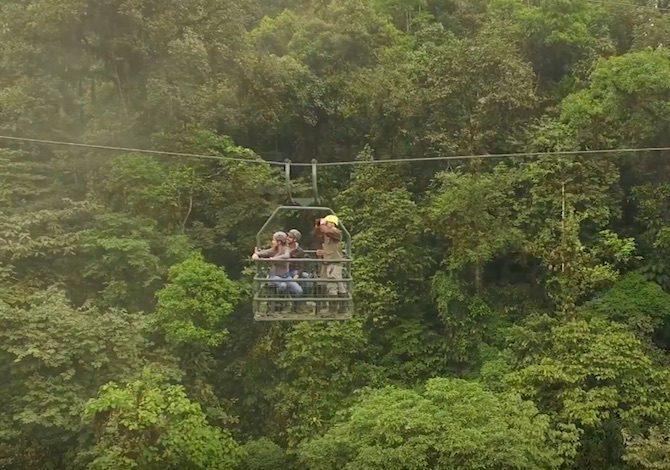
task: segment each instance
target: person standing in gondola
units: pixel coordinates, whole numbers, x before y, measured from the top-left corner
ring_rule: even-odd
[[[309,272],[304,262],[292,262],[289,267],[289,272],[292,279],[297,280],[303,291],[304,295],[308,296],[314,293],[314,282],[305,281],[301,282],[301,280],[312,277]],[[296,229],[292,229],[287,232],[288,240],[288,246],[290,250],[290,259],[305,259],[309,257],[300,245],[302,235],[300,231]],[[306,313],[313,314],[315,310],[316,304],[310,301],[299,302],[297,313]]]
[[[342,231],[337,227],[339,224],[339,218],[333,214],[320,219],[317,231],[321,238],[321,248],[317,250],[317,256],[326,261],[320,265],[319,278],[330,280],[327,282],[323,283],[327,294],[329,298],[338,297],[342,298],[347,296],[346,286],[344,282],[334,282],[343,279],[343,268],[342,263],[333,262],[329,264],[328,260],[340,260],[344,259],[344,255],[342,243]],[[319,309],[319,313],[329,313],[334,314],[346,312],[346,304],[343,300],[336,303],[330,302],[323,302]]]

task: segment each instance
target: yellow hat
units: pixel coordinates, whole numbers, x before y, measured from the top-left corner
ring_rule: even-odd
[[[339,223],[339,218],[335,215],[329,215],[324,218],[324,220],[327,222],[334,223],[332,224],[338,225]]]

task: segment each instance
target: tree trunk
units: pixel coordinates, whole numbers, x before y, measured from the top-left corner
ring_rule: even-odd
[[[474,274],[475,288],[478,293],[482,291],[483,285],[483,268],[481,263],[477,263],[474,268]]]
[[[182,235],[185,231],[185,227],[189,217],[192,211],[193,203],[193,197],[191,193],[189,196],[189,202],[187,212],[182,222],[181,227],[181,229]]]

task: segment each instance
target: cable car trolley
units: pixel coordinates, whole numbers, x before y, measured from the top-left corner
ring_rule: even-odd
[[[255,274],[253,280],[253,307],[254,319],[258,321],[280,321],[349,320],[353,313],[353,280],[351,274],[352,261],[350,233],[331,208],[318,205],[317,174],[316,159],[311,162],[313,198],[294,198],[291,189],[291,161],[285,160],[285,177],[291,204],[277,207],[256,235]],[[263,250],[259,249],[271,243],[273,247]]]

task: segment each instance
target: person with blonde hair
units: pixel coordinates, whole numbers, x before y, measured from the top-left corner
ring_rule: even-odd
[[[302,295],[303,289],[298,283],[291,280],[290,271],[290,263],[291,251],[288,245],[288,237],[286,233],[282,231],[278,231],[273,234],[272,241],[272,247],[265,250],[256,249],[251,259],[268,258],[274,261],[270,265],[270,271],[267,280],[272,281],[269,285],[277,288],[278,293],[282,294],[287,292],[293,295]]]

